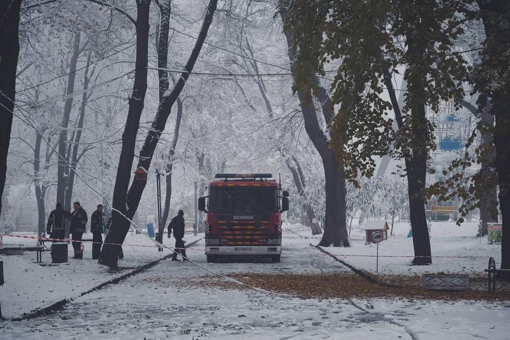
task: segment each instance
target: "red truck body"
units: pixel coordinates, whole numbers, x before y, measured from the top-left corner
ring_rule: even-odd
[[[269,256],[273,262],[279,262],[282,249],[282,226],[281,213],[288,209],[288,193],[281,190],[281,185],[271,178],[272,174],[217,174],[214,180],[209,183],[209,196],[199,198],[199,209],[207,213],[205,234],[206,246],[205,251],[208,262],[215,262],[218,257],[246,255],[261,256]]]

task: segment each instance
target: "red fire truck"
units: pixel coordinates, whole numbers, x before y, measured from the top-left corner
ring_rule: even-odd
[[[215,262],[221,256],[237,256],[242,255],[267,256],[271,258],[272,262],[280,262],[282,239],[282,226],[281,213],[288,210],[289,206],[288,192],[281,189],[281,184],[272,178],[272,174],[216,174],[214,180],[209,183],[209,195],[205,197],[200,197],[198,202],[199,210],[207,213],[205,236],[206,244],[205,251],[208,262]]]

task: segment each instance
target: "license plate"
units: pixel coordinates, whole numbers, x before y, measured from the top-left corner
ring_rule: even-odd
[[[235,251],[251,251],[252,249],[253,248],[247,247],[235,247]]]

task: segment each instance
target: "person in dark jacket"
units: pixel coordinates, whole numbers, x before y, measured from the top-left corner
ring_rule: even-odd
[[[47,232],[50,236],[50,238],[59,239],[65,239],[65,220],[69,217],[69,213],[63,209],[61,203],[56,203],[56,209],[51,211],[48,218],[47,227]]]
[[[103,205],[99,204],[96,211],[95,210],[91,216],[91,232],[93,236],[92,253],[92,259],[99,259],[101,251],[103,227],[105,216],[103,212]]]
[[[106,234],[108,235],[109,231],[110,232],[113,220],[113,214],[108,220],[107,224],[105,230],[106,228]],[[123,259],[124,258],[122,246],[119,246],[119,251],[118,256],[119,260]]]
[[[180,253],[184,261],[188,260],[185,249],[183,240],[185,227],[185,222],[183,217],[184,213],[183,210],[179,210],[178,215],[173,218],[168,226],[168,237],[170,239],[172,228],[173,230],[175,241],[176,239],[174,252],[172,257],[172,261],[179,261],[177,258],[177,254]]]
[[[70,233],[72,234],[71,239],[75,241],[72,243],[74,251],[74,259],[83,259],[83,251],[81,248],[81,240],[83,235],[86,231],[86,226],[88,219],[87,213],[81,206],[79,202],[74,202],[73,204],[74,210],[71,214],[71,218]]]

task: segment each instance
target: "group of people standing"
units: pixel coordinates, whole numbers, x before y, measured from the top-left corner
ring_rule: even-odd
[[[73,212],[69,212],[64,210],[61,203],[56,203],[56,209],[50,212],[48,220],[46,233],[50,234],[50,238],[59,239],[65,239],[65,226],[66,220],[70,220],[70,237],[73,241],[72,244],[74,251],[74,259],[83,259],[82,237],[86,231],[86,225],[88,221],[88,215],[79,202],[73,202]],[[99,204],[96,211],[91,214],[91,232],[93,236],[92,259],[99,259],[100,256],[102,243],[103,225],[105,225],[105,215],[103,212],[103,206]],[[106,224],[106,230],[112,222],[111,217]],[[122,258],[120,254],[118,258]]]
[[[82,207],[79,202],[73,202],[74,211],[70,213],[63,208],[61,203],[56,203],[56,209],[51,212],[48,219],[47,228],[47,232],[51,238],[64,240],[66,235],[65,224],[66,220],[70,220],[70,236],[74,251],[74,259],[83,259],[82,237],[86,231],[86,225],[88,221],[88,217],[87,213]],[[92,259],[99,259],[103,242],[102,237],[104,225],[108,231],[109,230],[113,219],[110,217],[107,223],[104,223],[106,217],[103,211],[103,207],[100,203],[91,216],[91,232],[93,236],[92,244]],[[172,230],[176,241],[172,261],[179,261],[176,254],[181,254],[185,262],[187,258],[183,239],[184,237],[185,224],[183,210],[179,210],[178,215],[173,218],[168,226],[168,238],[170,238]],[[122,246],[119,255],[119,259],[123,258]]]

